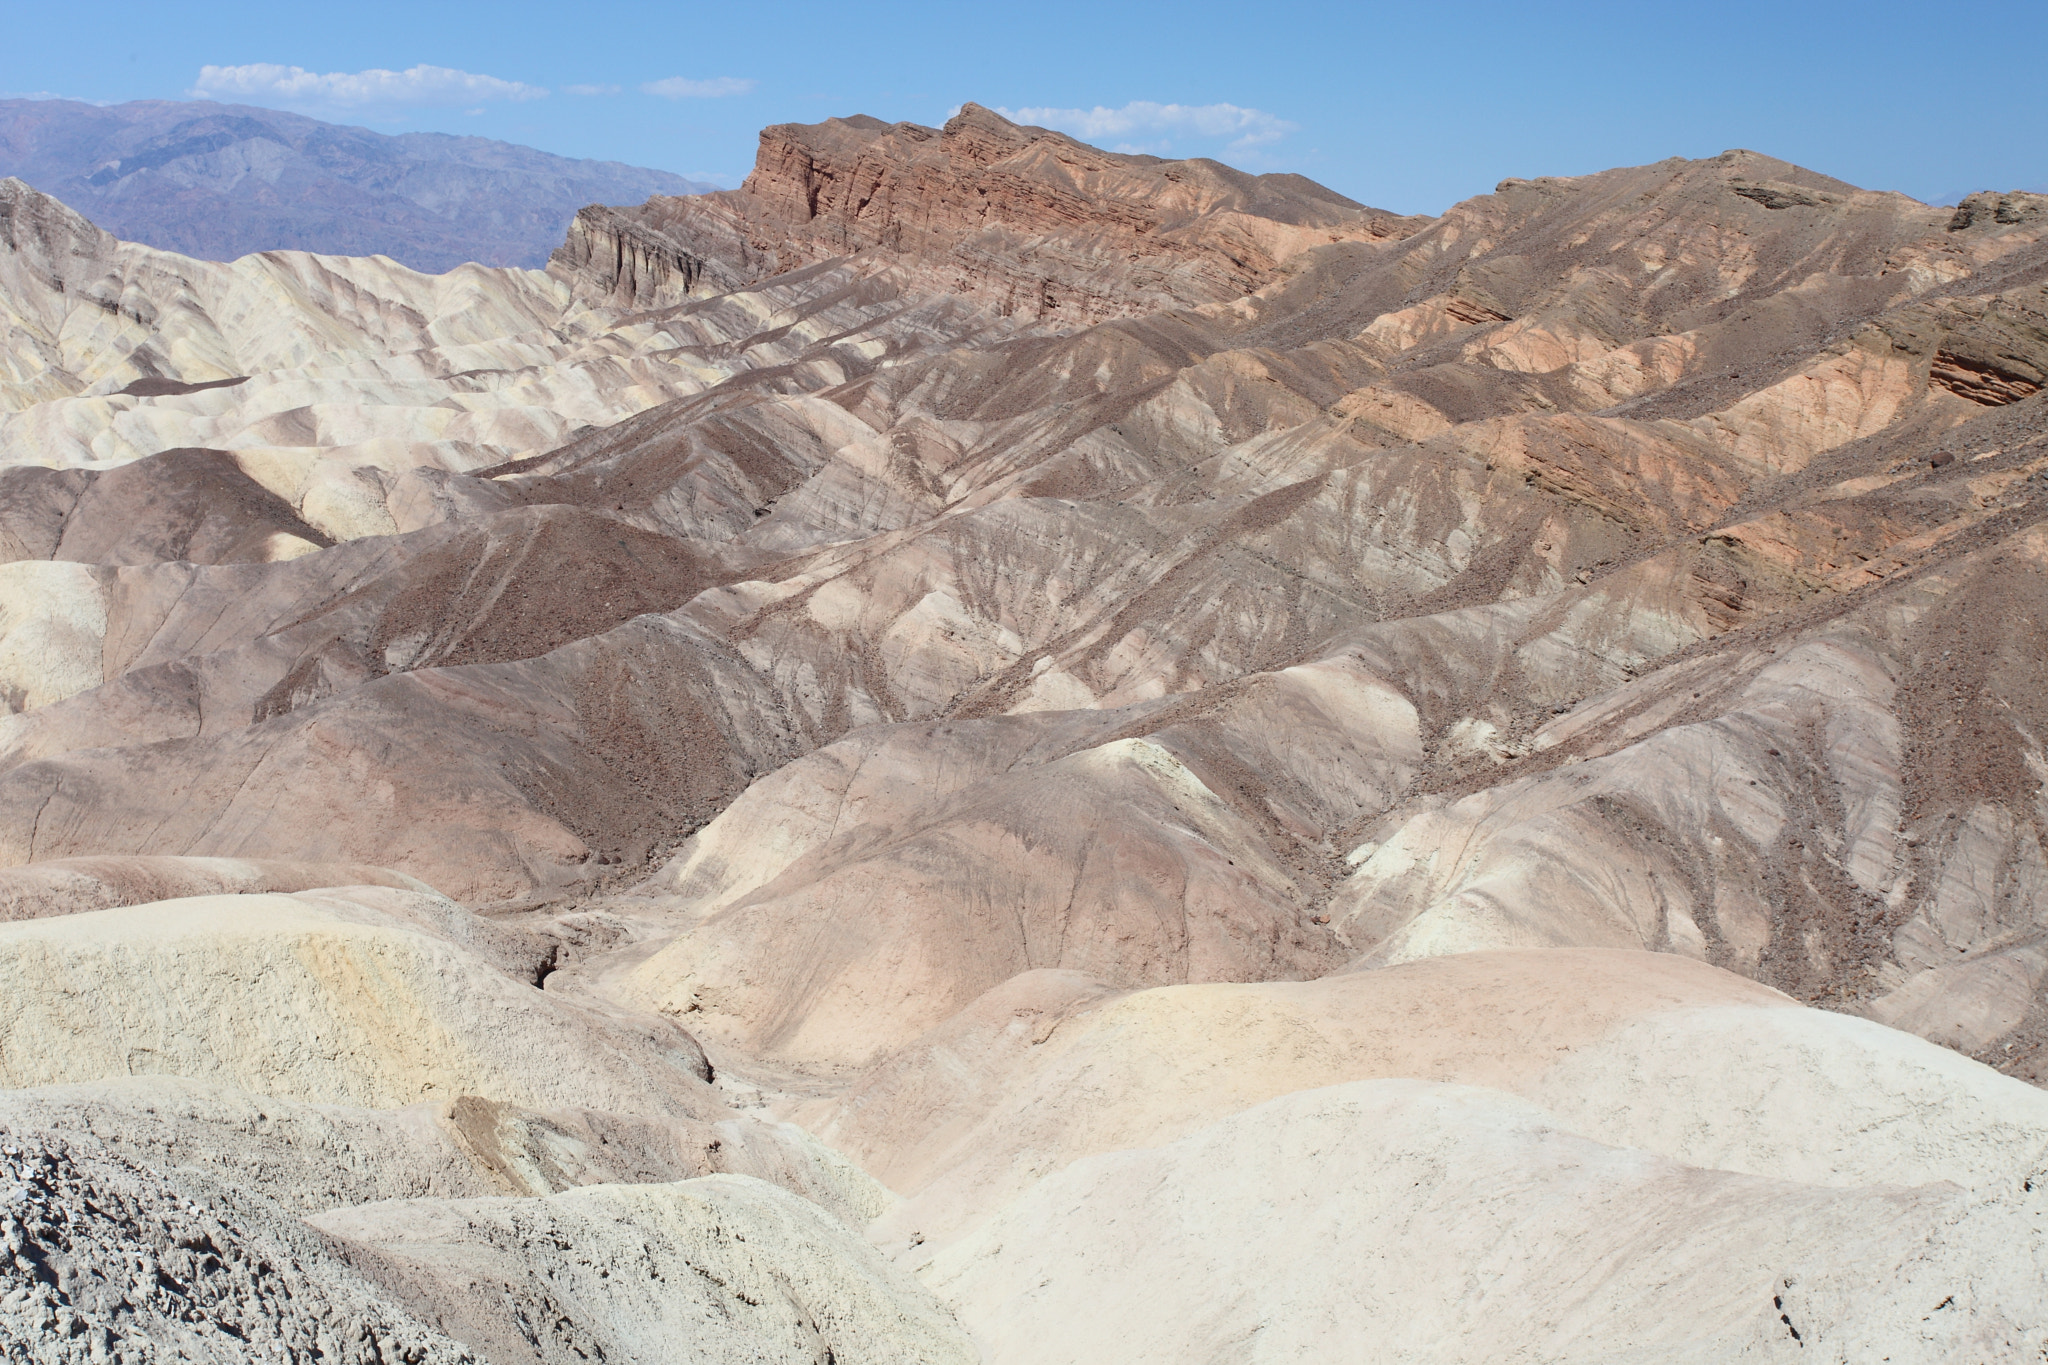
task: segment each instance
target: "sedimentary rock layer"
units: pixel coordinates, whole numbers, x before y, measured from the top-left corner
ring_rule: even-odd
[[[1104,152],[1044,128],[1020,127],[970,102],[941,129],[858,117],[764,129],[755,170],[739,191],[652,199],[637,208],[590,207],[579,214],[550,266],[588,292],[626,306],[646,307],[733,289],[816,262],[878,251],[907,263],[922,290],[973,298],[1000,314],[1071,326],[1158,309],[1234,299],[1269,281],[1280,263],[1308,247],[1349,240],[1380,241],[1408,235],[1425,221],[1366,208],[1296,175],[1249,176],[1209,160],[1174,161]]]

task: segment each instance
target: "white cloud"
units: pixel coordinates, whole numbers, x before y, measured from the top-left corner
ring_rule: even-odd
[[[614,84],[572,84],[562,87],[566,94],[580,96],[602,96],[620,93],[621,87]]]
[[[200,97],[235,97],[330,105],[457,105],[496,100],[524,101],[548,96],[548,89],[491,76],[424,64],[402,71],[371,69],[353,73],[316,73],[297,66],[260,63],[236,66],[204,66],[190,94]]]
[[[698,98],[712,98],[746,94],[753,90],[756,84],[755,80],[724,77],[702,80],[672,77],[643,84],[640,88],[643,92],[669,99]]]
[[[1232,139],[1227,145],[1234,151],[1270,144],[1297,130],[1298,125],[1261,110],[1220,103],[1199,106],[1133,101],[1117,109],[1098,106],[1091,109],[1039,107],[995,110],[1011,121],[1056,129],[1090,141],[1121,137],[1118,150],[1151,150],[1168,145],[1164,142],[1147,145],[1130,141],[1129,134],[1167,134]]]

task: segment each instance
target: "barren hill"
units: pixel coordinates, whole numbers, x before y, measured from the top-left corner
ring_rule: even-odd
[[[582,213],[546,273],[270,253],[221,266],[124,243],[16,181],[0,190],[0,687],[0,979],[17,1007],[0,1031],[11,1241],[76,1269],[0,1303],[0,1338],[62,1360],[71,1320],[135,1349],[229,1359],[243,1341],[351,1341],[342,1358],[648,1359],[696,1322],[707,1359],[1068,1361],[2034,1359],[2047,1343],[2048,1201],[2048,198],[2014,191],[1938,209],[1748,152],[1502,185],[1431,220],[1379,214],[1300,179],[1106,153],[967,105],[943,130],[856,118],[770,128],[743,190]],[[102,1268],[188,1246],[196,1218],[218,1249],[190,1309]]]

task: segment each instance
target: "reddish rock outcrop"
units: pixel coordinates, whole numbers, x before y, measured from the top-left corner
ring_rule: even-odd
[[[864,253],[908,271],[918,289],[972,296],[1002,314],[1071,325],[1239,297],[1270,281],[1278,264],[1312,245],[1405,238],[1432,221],[1367,208],[1296,175],[1249,175],[1205,159],[1173,161],[1101,151],[1048,129],[1019,126],[970,103],[941,129],[858,116],[811,125],[783,124],[763,130],[755,169],[740,190],[685,198],[658,197],[637,208],[590,207],[580,213],[550,268],[616,303],[643,308],[735,288],[815,262]]]

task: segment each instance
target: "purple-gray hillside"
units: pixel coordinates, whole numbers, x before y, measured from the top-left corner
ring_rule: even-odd
[[[423,271],[441,272],[465,261],[538,268],[560,241],[578,209],[593,203],[638,204],[653,195],[686,195],[715,188],[670,173],[613,162],[573,159],[483,138],[419,132],[390,136],[274,110],[196,101],[139,101],[104,107],[64,100],[0,100],[0,176],[12,175],[66,202],[119,237],[201,258],[227,260],[259,250],[298,249],[341,255],[385,254]]]

